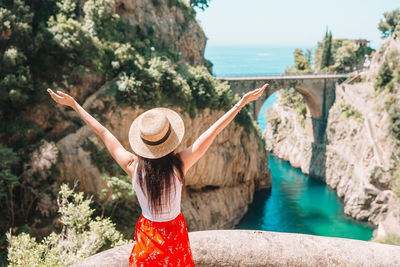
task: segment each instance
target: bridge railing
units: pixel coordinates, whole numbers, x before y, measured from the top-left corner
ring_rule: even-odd
[[[325,78],[329,78],[333,79],[338,78],[348,77],[352,74],[348,73],[334,74],[320,73],[316,73],[318,74],[307,74],[285,75],[256,75],[252,74],[252,76],[246,76],[242,75],[238,76],[216,76],[215,79],[222,80],[255,80],[282,79],[310,79]]]

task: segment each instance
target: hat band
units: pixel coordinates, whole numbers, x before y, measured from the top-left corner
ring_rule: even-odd
[[[164,137],[157,141],[151,141],[147,140],[142,137],[141,138],[144,143],[148,145],[155,146],[161,144],[167,140],[171,133],[171,125],[169,124],[168,130]]]

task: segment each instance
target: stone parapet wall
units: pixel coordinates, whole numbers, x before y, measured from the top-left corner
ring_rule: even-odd
[[[301,234],[269,232],[265,231],[237,230],[219,230],[215,231],[202,231],[189,233],[190,241],[196,266],[300,266],[400,266],[400,246],[395,246],[363,241],[348,239],[316,236]],[[128,266],[128,259],[132,248],[131,244],[108,250],[90,257],[72,266],[75,267],[88,267],[92,266],[123,267]]]

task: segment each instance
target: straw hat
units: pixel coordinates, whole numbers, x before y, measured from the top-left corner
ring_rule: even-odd
[[[134,152],[141,157],[153,159],[160,158],[175,150],[182,140],[184,135],[184,124],[182,118],[173,110],[165,108],[154,108],[143,113],[136,118],[131,125],[129,131],[129,142]]]

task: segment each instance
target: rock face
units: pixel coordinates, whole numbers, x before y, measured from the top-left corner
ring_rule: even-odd
[[[373,83],[377,74],[379,70],[379,69],[387,57],[392,57],[392,53],[397,51],[398,53],[400,50],[400,37],[393,36],[388,38],[388,39],[377,52],[372,59],[371,62],[368,72],[364,73],[363,75],[365,79],[363,79],[367,82],[369,82]]]
[[[186,1],[173,0],[168,1],[158,0],[117,0],[115,7],[116,11],[128,24],[139,27],[143,33],[154,37],[163,44],[182,55],[182,57],[190,63],[196,65],[200,65],[204,64],[204,52],[206,41],[206,37],[202,29],[194,18],[195,14]],[[176,6],[181,4],[181,7]]]
[[[400,247],[356,240],[288,233],[279,233],[263,231],[229,230],[223,231],[202,231],[189,233],[189,237],[195,266],[300,266],[398,266],[400,262]],[[73,267],[108,266],[112,267],[117,266],[123,267],[128,266],[128,260],[132,247],[132,243],[99,253],[73,265]]]
[[[248,132],[242,127],[233,121],[224,131],[219,134],[211,147],[195,166],[190,169],[186,177],[187,196],[183,198],[182,209],[186,218],[189,230],[195,230],[233,228],[245,214],[248,206],[253,201],[253,194],[256,189],[269,188],[271,184],[271,178],[267,165],[267,157],[259,138],[252,132]],[[82,148],[83,142],[88,139],[103,148],[102,142],[88,126],[84,126],[75,132],[64,137],[57,144],[61,151],[64,161],[59,165],[63,180],[79,180],[80,190],[97,194],[106,187],[106,183],[101,177],[100,171],[91,161],[90,153]],[[126,149],[131,151],[128,139],[129,128],[134,118],[145,110],[128,107],[122,108],[112,102],[103,116],[106,126],[121,142]],[[196,139],[203,132],[225,112],[221,111],[211,111],[207,109],[201,112],[193,119],[185,112],[181,112],[186,128],[185,137],[177,151],[191,145]],[[90,97],[83,106],[92,110],[105,105],[102,99]]]
[[[299,167],[303,172],[326,182],[331,188],[336,189],[338,196],[344,199],[344,212],[358,220],[369,221],[380,228],[374,235],[383,236],[388,232],[400,234],[399,200],[393,191],[392,181],[397,178],[390,171],[397,163],[393,155],[395,146],[389,128],[389,116],[384,107],[389,95],[377,94],[371,85],[382,61],[383,54],[389,53],[384,49],[374,55],[371,73],[363,74],[364,78],[362,83],[356,85],[344,84],[336,86],[336,100],[329,113],[324,144],[314,144],[307,136],[300,124],[298,115],[295,111],[287,107],[282,106],[277,102],[269,116],[274,116],[272,123],[268,125],[264,134],[266,141],[266,148],[282,159],[288,160],[295,167]],[[392,52],[396,49],[400,49],[400,41],[391,39],[385,46]]]
[[[302,172],[318,179],[325,181],[327,185],[336,190],[339,197],[344,198],[345,213],[359,220],[367,220],[376,225],[385,218],[389,207],[395,199],[394,194],[390,189],[390,175],[383,170],[389,168],[392,143],[388,142],[387,115],[381,110],[373,110],[374,105],[367,109],[368,104],[374,100],[370,98],[373,93],[373,89],[359,88],[349,85],[337,86],[336,94],[337,98],[335,103],[330,110],[326,132],[326,144],[316,144],[311,142],[304,129],[300,124],[296,111],[275,103],[271,116],[278,116],[280,122],[274,125],[268,124],[264,134],[266,141],[266,148],[280,158],[287,160],[295,167],[301,168]],[[353,92],[345,95],[343,88],[347,91]]]

